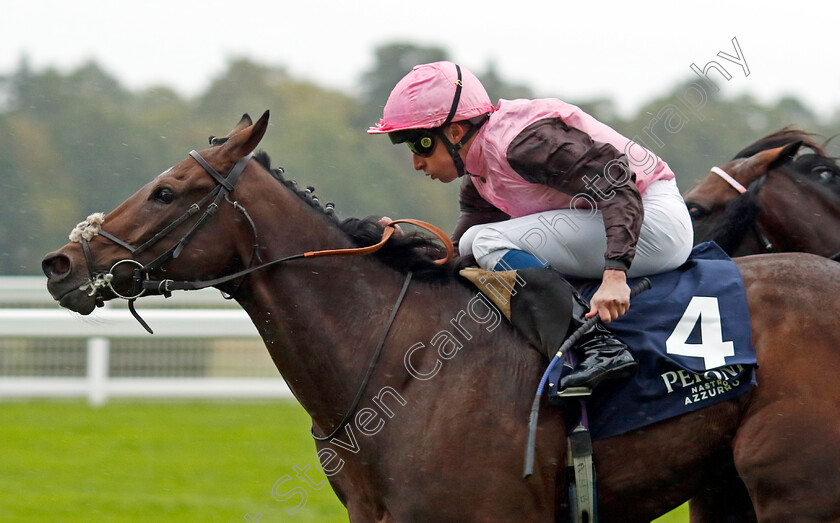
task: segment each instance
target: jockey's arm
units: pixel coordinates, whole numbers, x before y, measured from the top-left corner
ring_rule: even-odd
[[[629,288],[626,282],[626,272],[633,260],[644,214],[641,197],[635,183],[635,175],[629,168],[625,156],[612,145],[594,141],[590,136],[557,118],[535,122],[513,141],[508,150],[508,162],[527,182],[544,184],[570,195],[585,195],[602,213],[607,243],[602,284],[591,300],[591,309],[587,317],[599,314],[606,323],[620,316],[629,308]]]

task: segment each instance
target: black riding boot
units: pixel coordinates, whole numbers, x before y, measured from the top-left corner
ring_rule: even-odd
[[[554,269],[530,268],[513,271],[492,272],[474,268],[463,270],[460,274],[474,282],[500,308],[523,337],[551,361],[564,341],[584,323],[589,306],[565,278]],[[632,375],[637,369],[638,365],[626,346],[600,324],[595,324],[578,342],[572,349],[582,356],[583,362],[561,381],[561,389],[568,387],[587,387],[591,389],[606,380],[622,378]]]
[[[572,349],[583,359],[570,373],[561,380],[559,389],[564,389],[572,387],[586,387],[592,390],[604,381],[631,377],[638,370],[638,364],[626,345],[617,338],[599,322],[590,327]],[[590,305],[581,296],[576,293],[569,333],[570,334],[583,324]]]

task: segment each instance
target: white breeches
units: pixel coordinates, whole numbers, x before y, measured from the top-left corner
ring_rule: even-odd
[[[459,249],[462,255],[473,254],[481,267],[491,271],[501,257],[510,250],[520,250],[528,252],[558,271],[568,276],[599,279],[603,276],[606,235],[601,211],[562,209],[548,211],[494,223],[473,226],[465,232],[460,240]],[[686,261],[693,246],[693,229],[690,217],[675,180],[660,180],[650,185],[642,196],[644,217],[635,255],[628,273],[629,278],[660,273],[676,268]]]

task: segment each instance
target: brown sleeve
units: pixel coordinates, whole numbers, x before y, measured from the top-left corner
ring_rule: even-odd
[[[459,240],[466,230],[475,225],[508,220],[510,216],[483,199],[476,188],[469,174],[463,178],[460,189],[460,207],[461,213],[451,238],[457,252]]]
[[[633,260],[643,218],[643,209],[640,195],[635,183],[635,175],[629,168],[625,156],[612,145],[594,141],[587,133],[569,126],[561,118],[547,118],[530,124],[513,140],[508,148],[507,159],[512,168],[526,181],[546,185],[570,195],[584,195],[602,211],[607,242],[607,250],[605,254],[605,268],[627,270]]]

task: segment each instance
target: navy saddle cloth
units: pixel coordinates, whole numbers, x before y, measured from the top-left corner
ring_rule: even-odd
[[[751,341],[751,332],[745,289],[741,275],[734,263],[715,243],[707,242],[695,247],[686,263],[673,271],[649,277],[653,287],[634,298],[627,314],[606,325],[619,339],[628,345],[640,363],[639,372],[628,381],[607,382],[599,386],[586,401],[592,437],[597,440],[615,436],[647,425],[735,398],[755,385],[755,369],[757,363]],[[548,382],[556,384],[569,367],[559,364]],[[588,300],[598,287],[593,283],[580,291]],[[638,281],[630,280],[631,287]]]

